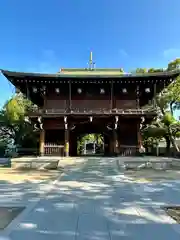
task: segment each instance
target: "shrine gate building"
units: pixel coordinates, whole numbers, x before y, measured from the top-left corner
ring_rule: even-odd
[[[177,71],[136,74],[123,74],[120,69],[106,69],[94,68],[91,59],[89,68],[81,69],[61,69],[57,74],[47,74],[16,72],[2,70],[3,75],[18,89],[37,106],[29,115],[32,122],[40,122],[40,143],[39,151],[40,155],[46,154],[45,148],[47,144],[61,145],[65,156],[77,156],[77,139],[79,135],[89,133],[101,133],[104,137],[104,155],[132,155],[136,154],[141,146],[141,142],[140,125],[142,121],[145,122],[151,121],[157,114],[157,110],[154,96],[175,79],[180,74]]]

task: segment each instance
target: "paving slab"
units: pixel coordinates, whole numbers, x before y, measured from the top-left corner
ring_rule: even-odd
[[[174,222],[160,207],[170,203],[180,203],[180,183],[176,181],[158,181],[141,183],[131,179],[125,172],[117,170],[116,158],[89,158],[78,159],[78,164],[68,165],[68,169],[60,180],[57,180],[51,191],[46,193],[30,211],[9,231],[8,235],[12,240],[27,239],[64,239],[72,240],[93,239],[104,240],[125,239],[129,240],[154,239],[172,240],[180,239],[179,225]],[[36,183],[38,189],[41,183]]]
[[[18,216],[24,209],[24,207],[0,207],[0,230],[4,230],[14,218]]]
[[[114,224],[114,225],[110,227],[110,235],[112,240],[120,240],[118,239],[127,240],[144,240],[144,239],[149,240],[156,239],[154,240],[163,239],[167,239],[178,240],[179,238],[179,234],[173,230],[171,226],[168,224],[125,224],[119,225],[119,222],[118,224]]]

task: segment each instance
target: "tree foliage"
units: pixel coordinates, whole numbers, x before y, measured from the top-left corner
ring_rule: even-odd
[[[168,65],[167,70],[170,71],[178,69],[180,69],[180,58],[176,58],[175,60],[171,61]]]
[[[79,155],[84,147],[85,142],[94,142],[98,145],[104,144],[103,143],[103,136],[100,134],[85,134],[87,135],[80,136],[78,140],[77,147],[77,148],[78,153]]]
[[[165,70],[162,68],[148,68],[150,69],[146,68],[138,68],[134,71],[132,71],[132,73],[136,73],[140,74],[147,73],[159,72],[163,72]]]
[[[149,68],[148,71],[148,73],[159,72],[163,72],[165,70],[162,68]]]
[[[28,100],[21,94],[16,94],[16,95],[12,97],[9,101],[6,102],[4,106],[0,112],[0,131],[1,141],[12,142],[16,145],[23,145],[23,142],[28,140],[27,139],[29,138],[34,141],[34,137],[33,126],[26,121],[25,122],[25,118],[28,112],[32,106],[32,103]],[[33,141],[32,140],[31,145],[32,146],[33,145]]]
[[[147,69],[145,68],[137,68],[135,72],[138,73],[146,73],[147,71]]]
[[[159,113],[157,119],[145,128],[143,131],[144,138],[147,143],[147,139],[153,138],[157,140],[158,141],[163,138],[166,140],[166,149],[168,153],[171,145],[177,150],[175,151],[179,151],[179,148],[176,143],[176,137],[179,137],[180,133],[180,123],[174,117],[174,110],[179,108],[180,106],[180,77],[177,77],[175,81],[173,82],[158,95],[155,97],[156,99],[157,108],[159,109]],[[167,69],[169,71],[179,69],[180,65],[180,59],[175,59],[175,60],[169,63]],[[170,108],[170,113],[169,111]]]
[[[164,114],[157,116],[159,117],[150,124],[145,127],[142,131],[143,137],[146,144],[148,141],[152,142],[152,138],[157,143],[162,139],[164,139],[166,142],[166,152],[169,153],[171,144],[177,150],[175,151],[179,151],[179,149],[176,143],[176,137],[179,137],[180,131],[180,123],[174,119],[174,117],[169,112],[165,112]]]

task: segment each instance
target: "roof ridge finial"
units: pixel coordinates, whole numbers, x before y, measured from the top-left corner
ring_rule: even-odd
[[[92,64],[93,54],[91,50],[90,55],[90,64]]]
[[[94,69],[95,65],[95,62],[93,62],[93,54],[91,50],[90,55],[89,62],[88,66],[89,64],[89,68],[90,70]]]

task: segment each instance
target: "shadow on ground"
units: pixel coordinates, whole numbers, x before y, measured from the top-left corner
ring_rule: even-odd
[[[163,210],[159,210],[160,206],[180,203],[180,183],[176,182],[159,182],[139,183],[133,182],[131,178],[122,172],[117,171],[115,160],[107,158],[86,158],[84,162],[67,170],[61,181],[58,181],[50,193],[38,203],[32,212],[26,216],[11,234],[11,239],[46,239],[94,239],[148,239],[179,239],[179,234],[174,230],[171,225],[175,224],[165,213]],[[10,185],[7,194],[17,193],[18,189],[18,185],[14,184]],[[33,192],[26,184],[22,184],[20,188],[35,194],[37,190]],[[37,186],[33,189],[41,190]],[[0,189],[3,191],[3,184]],[[17,198],[22,198],[22,196],[17,196]],[[3,193],[6,194],[5,188]],[[4,196],[8,199],[8,195]]]

